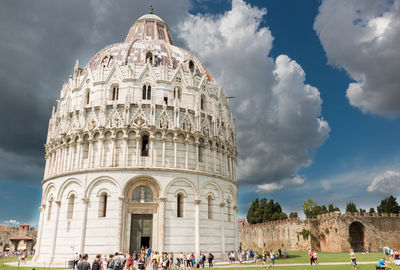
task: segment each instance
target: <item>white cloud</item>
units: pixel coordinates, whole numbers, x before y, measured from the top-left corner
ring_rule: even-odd
[[[267,10],[252,7],[241,0],[233,0],[231,10],[222,15],[215,16],[209,15],[192,15],[180,25],[181,32],[180,37],[211,73],[215,80],[222,85],[229,95],[238,97],[231,101],[231,108],[236,119],[239,149],[238,176],[242,184],[257,184],[260,192],[269,192],[302,184],[305,180],[298,175],[298,170],[302,167],[311,165],[314,151],[327,139],[330,130],[328,123],[320,117],[322,101],[317,88],[304,84],[305,74],[301,66],[284,54],[275,60],[268,56],[272,47],[273,37],[269,29],[259,26]]]
[[[346,95],[352,105],[360,109],[365,113],[372,113],[390,117],[400,114],[400,77],[397,73],[400,69],[400,52],[399,48],[400,38],[400,1],[376,0],[324,0],[319,9],[319,13],[314,24],[314,28],[317,32],[328,57],[329,63],[346,70],[355,82],[349,84]]]
[[[297,175],[298,176],[296,176],[292,178],[280,180],[279,182],[276,182],[258,185],[258,192],[261,193],[271,193],[280,190],[298,186],[304,184],[305,180],[305,179]]]
[[[4,225],[5,224],[9,226],[16,226],[20,224],[21,223],[16,220],[10,219],[11,220],[4,221]]]
[[[400,172],[396,171],[388,170],[383,173],[383,175],[379,175],[374,178],[371,184],[367,187],[368,192],[374,192],[389,195],[399,195],[400,191]]]

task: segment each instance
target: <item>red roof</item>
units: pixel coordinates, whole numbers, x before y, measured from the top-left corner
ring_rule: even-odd
[[[34,240],[32,238],[24,236],[15,236],[17,237],[12,237],[8,239],[10,240]]]

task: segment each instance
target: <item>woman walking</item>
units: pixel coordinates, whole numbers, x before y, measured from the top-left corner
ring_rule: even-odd
[[[351,263],[354,269],[358,268],[357,267],[356,258],[356,256],[353,249],[350,250],[350,255]]]

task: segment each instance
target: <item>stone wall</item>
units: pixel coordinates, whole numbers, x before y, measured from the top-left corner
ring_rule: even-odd
[[[250,225],[243,219],[239,219],[239,240],[242,248],[271,249],[306,250],[311,248],[319,251],[332,252],[347,252],[351,248],[369,251],[375,251],[384,246],[389,246],[393,248],[400,248],[400,217],[396,214],[384,214],[380,216],[377,214],[371,216],[368,214],[364,216],[359,213],[346,213],[343,215],[337,212],[321,215],[314,219],[308,219],[302,220],[298,218]]]
[[[16,251],[12,241],[11,242],[10,238],[19,237],[28,237],[33,239],[33,241],[28,241],[27,244],[27,251],[29,251],[33,250],[34,244],[36,243],[37,231],[33,229],[22,231],[23,230],[18,230],[18,228],[12,228],[12,230],[2,231],[0,231],[0,252],[4,252],[8,247],[10,252]]]

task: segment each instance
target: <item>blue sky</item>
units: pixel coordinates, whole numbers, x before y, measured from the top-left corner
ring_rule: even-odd
[[[0,223],[11,225],[16,222],[37,224],[44,164],[43,144],[45,140],[51,107],[50,99],[57,98],[62,84],[71,72],[76,58],[83,65],[99,50],[109,44],[123,40],[130,24],[153,5],[156,11],[170,26],[175,43],[194,52],[229,94],[239,97],[230,102],[237,122],[239,145],[239,167],[244,173],[239,172],[239,215],[244,216],[251,201],[264,196],[279,201],[285,211],[301,211],[301,204],[310,197],[322,204],[334,203],[344,210],[346,202],[351,201],[364,208],[374,207],[388,194],[399,195],[400,177],[398,171],[400,161],[399,120],[400,103],[397,99],[400,88],[400,79],[393,75],[393,70],[399,70],[400,57],[394,44],[400,39],[399,1],[373,0],[347,2],[343,0],[307,1],[279,0],[247,1],[235,0],[236,8],[232,9],[232,1],[175,0],[167,4],[162,1],[89,1],[83,4],[79,1],[59,1],[41,0],[34,3],[27,1],[0,4],[0,36],[1,40],[0,79],[4,86],[0,90],[0,121],[3,127],[0,137],[0,188],[1,198]],[[248,80],[253,87],[245,90],[265,102],[265,113],[258,112],[258,119],[276,121],[277,131],[270,136],[268,132],[260,135],[260,127],[267,129],[272,128],[268,124],[244,128],[243,119],[250,115],[249,109],[244,106],[247,100],[242,89],[234,88]],[[296,104],[297,98],[302,110],[310,113],[299,118],[289,119],[295,134],[300,134],[280,143],[269,138],[287,129],[272,112],[283,108],[276,104]],[[224,62],[224,52],[247,51],[240,56],[252,62],[258,54],[263,62],[253,66],[242,61],[245,70],[249,67],[249,74],[240,81],[235,81],[235,76],[242,71],[234,58]],[[205,50],[200,44],[205,40],[212,42],[214,37],[225,38],[224,30],[212,30],[224,25],[232,38],[225,39],[237,42],[237,47],[224,47],[224,41],[215,45],[215,51]],[[264,141],[263,147],[274,152],[272,156],[267,152],[259,151],[252,162],[248,146],[255,141]],[[240,30],[244,23],[255,28],[246,31],[244,40],[240,40]],[[324,131],[315,124],[322,120],[330,127]],[[320,96],[309,97],[308,85],[313,87],[312,93]],[[284,87],[293,87],[293,92],[286,93]],[[292,162],[276,161],[287,158]],[[304,72],[305,81],[300,80]],[[265,78],[260,78],[260,74],[266,74]],[[235,22],[238,26],[229,28]]]

